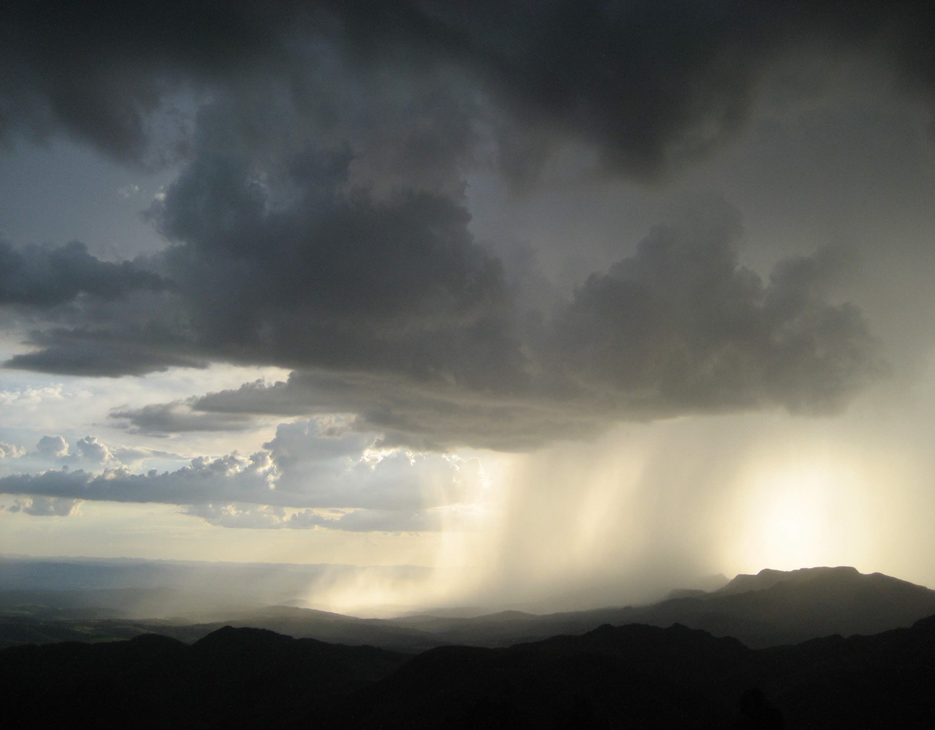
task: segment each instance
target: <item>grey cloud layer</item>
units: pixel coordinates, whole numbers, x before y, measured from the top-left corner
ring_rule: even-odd
[[[118,303],[106,312],[113,313],[112,318],[97,312],[88,315],[92,326],[56,327],[31,331],[26,343],[40,349],[15,355],[4,366],[54,374],[100,377],[113,377],[123,375],[143,375],[153,372],[163,372],[172,367],[206,368],[209,362],[202,355],[192,354],[190,339],[185,332],[162,327],[152,322],[152,313],[139,313],[137,321],[133,321]],[[174,303],[168,302],[166,308],[174,308]],[[159,307],[158,300],[152,306]]]
[[[124,420],[130,433],[140,433],[160,436],[178,433],[195,432],[232,432],[250,428],[252,422],[249,416],[242,414],[231,414],[196,412],[191,409],[191,402],[174,401],[169,403],[145,405],[137,408],[128,407],[115,409],[110,414],[112,418]]]

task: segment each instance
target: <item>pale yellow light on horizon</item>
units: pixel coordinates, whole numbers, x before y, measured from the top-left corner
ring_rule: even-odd
[[[764,568],[787,570],[824,565],[851,565],[861,569],[873,564],[877,537],[866,475],[840,455],[806,455],[791,461],[786,453],[771,459],[757,460],[751,469],[741,475],[735,502],[734,518],[739,529],[727,538],[729,546],[724,557],[727,574],[755,573]]]

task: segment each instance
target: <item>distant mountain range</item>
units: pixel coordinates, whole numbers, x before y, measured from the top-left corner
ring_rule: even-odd
[[[682,593],[651,606],[612,608],[541,615],[510,611],[465,618],[451,615],[419,614],[393,619],[366,619],[292,606],[241,609],[230,608],[222,620],[196,621],[185,619],[139,621],[112,617],[113,609],[92,608],[95,597],[106,601],[127,600],[133,589],[80,592],[21,591],[0,593],[0,646],[61,641],[95,641],[130,638],[143,633],[159,633],[191,643],[225,625],[268,629],[284,635],[352,645],[369,645],[412,653],[443,645],[503,647],[562,634],[581,635],[602,625],[640,624],[664,627],[677,623],[718,636],[730,636],[755,649],[833,635],[871,634],[912,625],[915,621],[935,613],[935,591],[878,573],[866,575],[848,567],[802,569],[788,572],[765,570],[756,575],[739,575],[717,591]],[[161,590],[139,589],[147,601],[157,601]]]

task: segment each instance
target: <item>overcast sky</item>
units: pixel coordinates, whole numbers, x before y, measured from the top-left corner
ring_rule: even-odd
[[[578,604],[637,599],[714,574],[844,563],[935,586],[935,372],[931,359],[935,337],[935,11],[929,2],[405,2],[170,2],[153,13],[102,4],[9,3],[0,16],[0,553],[437,566],[449,576],[416,594],[384,586],[365,600]]]

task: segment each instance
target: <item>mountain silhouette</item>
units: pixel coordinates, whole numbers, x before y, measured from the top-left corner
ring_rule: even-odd
[[[878,573],[866,575],[851,567],[813,568],[790,571],[763,570],[755,576],[739,575],[724,587],[709,594],[667,601],[635,614],[634,619],[656,625],[667,625],[676,621],[720,635],[734,636],[749,646],[761,647],[800,642],[808,639],[831,635],[874,634],[894,628],[910,626],[916,621],[935,612],[935,591]]]
[[[935,726],[935,616],[905,628],[872,636],[830,637],[797,645],[754,650],[735,640],[676,625],[665,629],[639,625],[605,626],[581,636],[565,636],[504,649],[448,647],[427,651],[364,692],[352,725],[365,728],[492,727],[533,728],[588,727],[642,727],[926,728]]]
[[[935,612],[935,591],[878,573],[865,575],[850,567],[803,569],[789,572],[765,570],[754,576],[740,575],[718,590],[707,593],[692,591],[689,595],[679,594],[654,605],[559,613],[540,616],[518,612],[506,612],[466,619],[444,618],[428,615],[408,617],[393,623],[434,635],[439,642],[494,647],[535,640],[558,634],[582,634],[604,624],[618,625],[636,623],[666,627],[676,623],[704,630],[716,636],[731,636],[752,647],[773,646],[831,635],[869,634],[911,625],[916,621]]]
[[[191,645],[154,634],[106,644],[68,643],[0,649],[0,685],[4,690],[4,727],[196,728],[322,727],[384,728],[742,728],[925,728],[935,726],[935,615],[907,627],[870,636],[830,637],[768,649],[750,649],[738,641],[679,625],[663,628],[642,625],[604,626],[580,636],[562,636],[501,649],[455,646],[435,648],[413,657],[370,647],[352,647],[287,637],[264,630],[224,627]]]
[[[371,645],[391,650],[413,653],[444,645],[504,647],[561,634],[581,635],[604,624],[621,625],[636,623],[665,627],[675,623],[704,630],[716,636],[731,636],[756,649],[833,635],[871,634],[910,625],[935,611],[935,591],[878,573],[866,575],[846,566],[788,571],[763,570],[756,575],[740,575],[716,591],[681,593],[649,606],[619,607],[539,615],[516,610],[463,618],[448,612],[409,615],[395,619],[365,619],[312,609],[284,606],[247,610],[231,609],[221,622],[193,623],[182,619],[139,621],[107,618],[39,605],[9,604],[0,610],[0,647],[28,643],[125,639],[144,633],[158,633],[191,643],[224,626],[263,628],[293,637],[351,645]]]
[[[91,644],[69,642],[39,646],[13,647],[0,651],[0,687],[4,688],[4,715],[9,727],[91,726],[109,728],[192,727],[213,728],[289,726],[306,717],[312,707],[334,705],[400,666],[408,656],[370,647],[351,647],[283,636],[267,630],[225,627],[190,645],[167,637],[151,634],[125,641]]]

